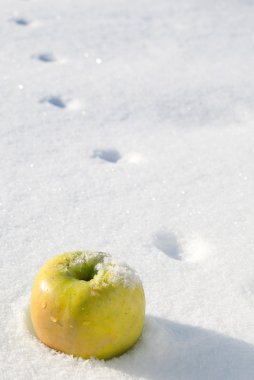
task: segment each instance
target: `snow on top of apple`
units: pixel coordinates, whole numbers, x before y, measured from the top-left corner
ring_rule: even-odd
[[[111,255],[107,253],[102,252],[82,251],[78,251],[71,254],[69,263],[68,264],[68,268],[74,270],[81,273],[89,269],[90,274],[91,286],[95,287],[102,286],[104,287],[110,285],[120,283],[125,287],[134,288],[138,284],[140,284],[140,279],[134,270],[125,263],[113,261]]]
[[[95,267],[97,263],[101,262],[104,258],[109,257],[109,254],[108,254],[104,252],[95,252],[87,250],[85,251],[80,251],[72,252],[70,257],[69,266],[72,267],[78,266],[82,267],[84,265],[90,267]]]
[[[94,280],[104,286],[111,284],[115,284],[120,283],[125,287],[131,288],[135,287],[142,282],[139,277],[135,271],[125,263],[117,262],[112,262],[110,257],[106,257],[103,262],[96,265],[97,274]]]

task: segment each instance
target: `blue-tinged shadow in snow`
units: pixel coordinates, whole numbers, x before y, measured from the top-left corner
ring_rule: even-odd
[[[181,260],[181,257],[182,249],[179,243],[175,234],[169,231],[167,231],[161,230],[156,233],[153,238],[153,242],[156,248],[158,249],[169,257],[176,260]]]
[[[39,55],[33,57],[37,58],[40,61],[47,63],[52,62],[56,61],[55,60],[54,56],[52,55],[54,54],[48,53],[40,53],[42,54],[37,54]]]
[[[47,97],[40,100],[39,103],[49,103],[49,104],[62,109],[66,108],[66,104],[62,99],[60,96],[49,96],[51,97]]]
[[[105,366],[118,370],[134,377],[142,377],[146,379],[161,380],[254,380],[254,347],[242,341],[219,334],[213,331],[169,321],[165,319],[149,316],[146,321],[143,336],[133,349],[119,358],[106,362]]]
[[[111,368],[128,375],[134,378],[141,377],[148,380],[254,380],[254,347],[240,340],[234,339],[217,333],[213,331],[173,322],[160,318],[152,316],[147,316],[145,326],[142,337],[134,347],[125,354],[120,357],[106,361],[97,361],[93,363],[100,368]],[[25,323],[28,330],[32,336],[36,336],[32,324],[28,308],[25,314]]]
[[[121,158],[121,156],[119,152],[115,149],[105,149],[101,150],[99,149],[95,149],[93,153],[92,158],[99,158],[104,161],[111,162],[109,163],[114,163],[118,162]]]
[[[29,25],[30,22],[26,19],[24,18],[17,18],[13,20],[17,25],[25,26]]]

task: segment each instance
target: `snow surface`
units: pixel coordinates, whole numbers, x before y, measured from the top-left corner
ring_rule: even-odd
[[[0,42],[1,50],[0,71],[1,91],[0,114],[0,224],[1,244],[0,267],[1,379],[64,379],[229,380],[254,380],[254,206],[253,151],[254,81],[254,3],[249,0],[29,0],[0,0]],[[120,358],[105,361],[75,359],[48,349],[34,337],[28,311],[29,296],[35,275],[45,260],[57,254],[80,249],[108,251],[118,260],[124,261],[136,269],[144,284],[147,306],[147,316],[143,336],[135,347]]]

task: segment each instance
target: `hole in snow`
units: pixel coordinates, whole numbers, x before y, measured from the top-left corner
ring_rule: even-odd
[[[40,103],[44,103],[46,102],[56,107],[61,108],[66,108],[66,104],[62,99],[60,96],[52,96],[45,98],[40,101]]]
[[[44,62],[48,63],[50,62],[54,62],[55,60],[54,56],[52,55],[54,54],[48,53],[42,53],[38,55],[37,54],[36,58],[41,61]]]
[[[159,231],[154,235],[153,242],[155,246],[155,247],[165,254],[173,259],[177,260],[181,260],[181,257],[182,249],[179,243],[178,242],[177,238],[174,233],[166,231]]]
[[[121,159],[121,155],[120,154],[117,150],[113,149],[107,149],[103,150],[94,150],[92,157],[93,158],[100,158],[100,159],[111,163],[115,163],[119,161]]]
[[[29,25],[30,22],[26,19],[24,18],[17,18],[13,20],[15,21],[14,22],[18,25],[25,26]]]
[[[60,98],[62,97],[53,96],[48,99],[48,103],[56,107],[61,108],[65,108],[66,106],[65,102]]]

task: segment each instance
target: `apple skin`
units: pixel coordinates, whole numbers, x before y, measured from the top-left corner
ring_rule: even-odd
[[[125,284],[124,277],[115,279],[110,270],[104,264],[104,270],[94,269],[102,265],[107,255],[103,253],[73,252],[57,256],[47,261],[39,271],[36,277],[32,291],[30,304],[31,318],[36,335],[43,343],[50,347],[68,354],[85,358],[95,357],[99,359],[108,359],[122,354],[132,347],[142,334],[145,315],[145,299],[143,287],[140,279],[136,280],[132,286]]]

